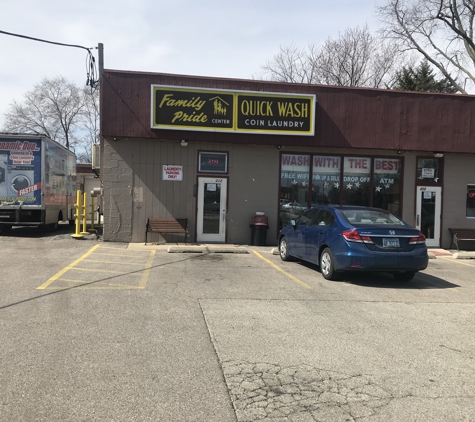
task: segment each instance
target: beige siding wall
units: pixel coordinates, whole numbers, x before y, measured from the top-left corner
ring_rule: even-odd
[[[444,185],[442,193],[443,200],[442,205],[443,224],[442,231],[442,246],[446,248],[450,247],[451,240],[449,228],[475,228],[475,218],[466,218],[466,208],[467,184],[475,184],[475,156],[468,154],[445,154]]]
[[[276,147],[268,146],[243,146],[235,145],[230,148],[229,156],[230,164],[229,178],[228,235],[228,243],[250,244],[251,232],[250,225],[252,216],[257,212],[265,212],[269,221],[269,229],[267,233],[267,241],[269,245],[276,244],[279,200],[279,151]]]
[[[197,171],[198,151],[229,151],[229,174],[222,177],[228,177],[227,243],[248,244],[250,240],[250,220],[255,211],[264,211],[268,216],[271,229],[268,235],[269,243],[275,242],[278,210],[279,152],[275,147],[208,144],[204,143],[190,143],[184,148],[176,141],[170,142],[137,140],[131,141],[123,140],[115,142],[106,140],[104,150],[104,161],[106,165],[103,172],[104,190],[104,220],[109,223],[104,226],[104,239],[110,241],[144,242],[146,220],[150,217],[189,218],[189,241],[195,241],[196,199],[194,195],[199,176]],[[183,182],[162,181],[162,165],[183,165]],[[167,236],[166,240],[170,242],[183,241],[183,236]],[[163,241],[162,236],[155,234],[149,234],[149,241]],[[210,177],[206,174],[200,175],[204,177]]]
[[[195,194],[199,175],[197,169],[199,151],[220,151],[229,153],[228,164],[228,186],[227,243],[249,244],[251,235],[250,222],[255,211],[265,212],[269,220],[269,230],[267,234],[267,245],[275,245],[278,227],[279,189],[279,150],[273,146],[244,145],[189,142],[187,147],[182,147],[179,141],[125,140],[116,141],[104,140],[104,159],[105,167],[102,171],[104,186],[104,239],[109,241],[144,242],[147,217],[189,218],[189,241],[196,241],[196,199]],[[445,161],[442,211],[443,221],[441,233],[441,246],[448,248],[451,243],[448,227],[475,227],[475,219],[465,218],[466,186],[470,183],[475,184],[475,157],[467,154],[445,154]],[[286,153],[298,152],[348,155],[395,156],[404,158],[403,219],[410,224],[415,225],[415,213],[416,153],[405,153],[401,155],[387,151],[369,150],[305,148],[285,148]],[[183,182],[162,181],[162,165],[183,165]],[[169,242],[183,242],[183,236],[172,235],[165,238]],[[149,234],[149,241],[156,242],[165,240],[159,234]],[[209,177],[205,173],[200,176]]]

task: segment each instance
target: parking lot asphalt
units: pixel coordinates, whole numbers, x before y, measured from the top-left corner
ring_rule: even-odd
[[[71,240],[69,233],[45,235],[14,234],[0,239],[2,277],[0,287],[0,353],[3,379],[0,385],[0,421],[201,421],[205,422],[250,421],[470,421],[475,413],[475,339],[472,332],[475,306],[474,260],[455,259],[451,252],[438,251],[427,270],[417,274],[413,282],[402,284],[383,274],[349,276],[342,282],[325,281],[315,266],[299,262],[282,262],[272,246],[226,245],[150,245]]]

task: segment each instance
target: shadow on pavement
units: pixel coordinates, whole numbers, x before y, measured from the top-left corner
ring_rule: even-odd
[[[415,290],[428,289],[443,289],[460,287],[460,286],[443,279],[421,272],[416,273],[414,279],[408,282],[403,282],[395,280],[392,274],[386,273],[371,272],[364,274],[357,274],[347,273],[344,277],[345,282],[366,287],[381,288],[390,288]]]
[[[342,281],[335,281],[338,282],[344,282],[364,287],[377,288],[402,289],[416,290],[427,289],[444,289],[460,287],[459,285],[450,282],[444,279],[421,272],[416,273],[412,281],[407,282],[403,282],[395,280],[392,274],[381,272],[365,272],[367,273],[346,272],[343,276]],[[298,260],[297,263],[310,269],[312,269],[320,273],[319,266]],[[327,281],[331,283],[333,281]]]
[[[75,225],[69,225],[69,223],[60,223],[56,230],[43,226],[14,227],[8,232],[4,233],[0,233],[0,239],[9,237],[16,238],[44,238],[55,237],[61,235],[71,235],[75,233]],[[102,234],[100,229],[99,231],[98,229],[97,234]]]

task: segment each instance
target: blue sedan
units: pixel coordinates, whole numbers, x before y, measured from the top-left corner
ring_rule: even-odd
[[[296,258],[319,265],[323,277],[329,280],[339,280],[345,271],[374,271],[391,272],[398,281],[411,281],[417,271],[423,270],[429,265],[425,235],[386,210],[375,208],[351,206],[321,206],[307,210],[280,231],[278,241],[281,259],[287,261]]]

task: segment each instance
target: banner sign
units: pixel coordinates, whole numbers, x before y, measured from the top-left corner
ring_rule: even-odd
[[[30,140],[6,139],[2,138],[0,142],[0,202],[19,203],[23,203],[26,205],[41,205],[42,182],[41,177],[41,140]]]
[[[374,158],[374,173],[391,174],[399,174],[401,165],[399,159],[381,158]]]
[[[231,132],[310,136],[314,134],[315,104],[316,100],[315,95],[307,95],[221,90],[214,90],[156,85],[152,85],[151,112],[151,129],[164,129]]]

